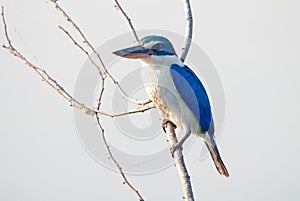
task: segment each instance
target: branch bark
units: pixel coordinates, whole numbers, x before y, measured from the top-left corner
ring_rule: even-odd
[[[122,179],[123,183],[136,197],[140,201],[144,200],[140,194],[133,186],[128,180],[123,172],[121,167],[116,160],[113,155],[106,140],[104,130],[101,124],[100,119],[100,115],[103,115],[112,117],[116,117],[135,113],[142,112],[152,109],[155,106],[148,106],[144,108],[138,108],[138,109],[116,114],[112,114],[104,112],[100,110],[101,102],[104,90],[105,79],[102,72],[100,68],[97,67],[101,81],[101,88],[97,105],[97,109],[92,109],[86,106],[77,100],[71,95],[52,77],[42,68],[37,66],[32,63],[17,50],[12,44],[8,33],[7,26],[4,14],[4,8],[2,5],[1,10],[1,15],[4,32],[5,37],[7,45],[3,45],[3,48],[7,49],[11,54],[15,56],[21,60],[41,77],[43,81],[57,92],[61,96],[67,101],[69,102],[71,106],[78,108],[85,114],[90,115],[95,117],[98,126],[101,133],[102,139],[106,150],[109,157],[113,163],[116,167],[119,174]],[[60,27],[72,40],[85,54],[88,54],[86,50],[76,42],[66,30]],[[83,38],[85,37],[82,33],[79,28],[67,15],[60,7],[55,7],[64,13],[72,23],[75,28],[82,34]],[[56,1],[51,1],[56,4]],[[85,38],[83,41],[87,41]]]
[[[184,197],[184,200],[189,201],[194,201],[194,199],[192,187],[189,174],[185,164],[184,159],[182,152],[182,147],[178,148],[180,149],[175,150],[174,155],[175,160],[175,164],[180,180],[181,180]],[[190,1],[188,0],[183,0],[183,4],[185,15],[187,21],[185,34],[185,38],[181,54],[180,61],[184,62],[186,58],[190,48],[192,40],[193,26],[193,21],[191,8]],[[178,142],[175,132],[175,128],[177,128],[172,123],[168,121],[165,125],[164,123],[166,133],[167,135],[168,141],[171,147],[174,147]]]
[[[154,105],[117,114],[112,114],[101,111],[101,102],[104,91],[105,78],[104,75],[108,76],[115,85],[127,100],[140,105],[145,105],[151,102],[150,100],[142,101],[138,101],[131,98],[124,91],[119,84],[107,70],[100,56],[100,55],[87,39],[81,30],[63,9],[58,5],[57,0],[48,0],[53,3],[55,7],[72,26],[82,39],[82,43],[88,47],[89,51],[88,51],[76,41],[67,30],[60,26],[59,28],[73,41],[75,45],[81,49],[88,57],[94,66],[97,68],[102,84],[96,109],[89,108],[74,98],[54,79],[43,69],[35,65],[25,58],[12,44],[8,35],[7,27],[4,15],[4,9],[2,6],[2,19],[7,46],[3,45],[3,47],[10,51],[10,53],[22,60],[23,62],[33,70],[53,89],[73,106],[79,108],[84,113],[95,117],[98,126],[108,155],[116,167],[118,172],[121,177],[124,184],[135,196],[140,201],[144,200],[138,191],[130,184],[122,170],[122,169],[114,157],[105,138],[104,128],[102,127],[100,119],[101,115],[113,117],[121,116],[146,111],[155,107]],[[183,192],[185,200],[192,201],[194,200],[192,188],[189,175],[186,167],[182,153],[182,148],[176,150],[174,154],[175,158],[175,165],[182,183]],[[186,26],[185,39],[182,50],[181,57],[181,61],[184,61],[188,53],[192,41],[193,23],[190,1],[188,0],[183,0],[184,9],[187,22]],[[117,9],[126,20],[133,34],[135,41],[138,42],[139,40],[130,18],[128,16],[122,8],[117,0],[113,0]],[[171,147],[175,145],[177,141],[174,124],[170,123],[166,123],[166,133]],[[100,67],[90,56],[90,51],[95,54],[100,63]]]
[[[113,153],[111,151],[105,136],[104,128],[102,127],[99,114],[97,113],[96,112],[95,117],[96,123],[100,131],[103,143],[107,153],[108,157],[113,163],[114,164],[116,169],[122,180],[122,182],[133,194],[139,201],[144,201],[144,199],[136,188],[130,183],[122,170],[122,168],[115,158],[114,157]],[[102,97],[104,90],[104,88],[101,89],[99,97],[97,104],[97,110],[100,110],[101,103]],[[104,84],[104,79],[102,79],[102,84]]]
[[[118,0],[113,0],[115,4],[115,7],[125,19],[127,22],[130,29],[132,33],[136,43],[140,42],[139,41],[139,39],[137,35],[136,30],[135,30],[130,18],[128,16],[124,10],[119,3]]]
[[[2,6],[2,11],[1,13],[5,36],[7,42],[7,46],[3,45],[4,48],[9,50],[9,52],[21,60],[29,67],[38,74],[39,77],[49,86],[53,89],[64,99],[73,107],[80,109],[84,114],[93,116],[95,113],[106,116],[111,117],[118,117],[136,113],[142,113],[151,109],[155,108],[155,106],[151,105],[140,108],[119,113],[111,113],[103,111],[99,108],[100,109],[94,109],[87,106],[79,101],[67,92],[62,85],[58,82],[48,73],[42,68],[37,66],[31,62],[16,49],[11,42],[8,34],[7,27],[4,16],[4,9]],[[103,75],[100,70],[100,76],[103,80],[104,79]],[[73,43],[76,43],[75,39]]]
[[[100,74],[101,74],[101,70],[103,71],[102,73],[108,76],[108,77],[124,97],[129,101],[135,104],[142,105],[146,105],[144,104],[150,102],[148,101],[140,101],[130,98],[120,85],[110,73],[104,64],[104,63],[100,55],[89,41],[85,35],[77,25],[64,10],[58,3],[57,0],[49,0],[54,6],[55,7],[57,11],[59,11],[62,15],[70,24],[82,39],[82,43],[86,45],[90,50],[93,54],[95,54],[97,58],[100,63],[100,66],[96,65],[95,66]],[[66,34],[70,37],[72,35],[68,34]],[[101,65],[101,69],[100,67]]]
[[[185,38],[181,54],[181,58],[180,58],[182,62],[184,62],[186,58],[190,48],[192,40],[193,32],[193,20],[191,8],[190,0],[183,0],[183,5],[185,14],[186,22]]]
[[[105,146],[106,151],[109,159],[112,160],[113,164],[115,165],[116,169],[122,180],[122,182],[133,194],[139,201],[144,201],[144,199],[136,188],[132,186],[132,185],[128,180],[123,171],[121,167],[117,161],[114,157],[111,151],[105,136],[104,129],[101,124],[100,121],[100,117],[97,113],[95,116],[96,122],[101,134],[102,140]]]
[[[183,196],[184,200],[189,201],[194,201],[194,199],[192,187],[189,174],[185,164],[184,158],[182,152],[182,147],[178,148],[180,149],[176,149],[175,153],[174,151],[175,166],[177,170],[180,180],[181,180],[184,197]],[[166,133],[167,135],[168,141],[171,147],[172,147],[177,144],[178,141],[175,133],[175,129],[176,127],[172,123],[168,121],[165,125],[164,123]]]
[[[176,150],[174,154],[175,160],[175,165],[177,169],[182,185],[183,190],[184,198],[187,201],[194,201],[194,198],[193,194],[192,187],[186,166],[184,160],[184,158],[182,154],[182,146],[180,149]],[[191,7],[190,0],[183,0],[183,4],[185,15],[185,16],[187,23],[186,22],[185,38],[180,58],[181,61],[184,62],[186,58],[190,48],[192,40],[193,28],[193,21]],[[171,147],[174,147],[177,143],[178,142],[175,131],[175,127],[171,122],[167,122],[169,123],[164,124],[168,140]],[[115,4],[115,6],[120,12],[127,21],[136,41],[138,41],[138,38],[135,30],[130,19],[121,7],[117,0],[114,0]]]

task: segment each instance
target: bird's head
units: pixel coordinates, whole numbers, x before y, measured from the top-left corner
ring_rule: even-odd
[[[139,41],[139,45],[123,49],[113,52],[115,54],[122,57],[132,59],[140,59],[144,61],[150,60],[157,59],[160,57],[169,56],[177,56],[175,51],[170,41],[167,39],[161,36],[157,36],[151,35],[153,36],[147,36],[143,38]]]

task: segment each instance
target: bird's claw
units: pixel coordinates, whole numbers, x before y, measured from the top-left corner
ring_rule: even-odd
[[[173,159],[174,157],[174,155],[175,151],[180,150],[182,150],[182,145],[180,143],[176,143],[178,144],[172,146],[170,149],[170,152]]]

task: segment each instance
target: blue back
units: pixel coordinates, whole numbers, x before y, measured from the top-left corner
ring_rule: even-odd
[[[170,71],[171,75],[176,88],[182,98],[198,120],[201,127],[201,132],[204,133],[208,131],[209,135],[214,133],[214,126],[210,104],[209,99],[204,87],[199,79],[193,71],[187,66],[181,67],[176,64],[172,64]]]

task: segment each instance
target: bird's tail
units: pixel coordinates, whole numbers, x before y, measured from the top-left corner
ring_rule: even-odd
[[[211,135],[210,138],[210,142],[205,141],[205,143],[210,153],[214,163],[216,167],[216,168],[220,174],[225,176],[228,177],[229,177],[229,174],[222,160],[216,144],[214,139]]]

